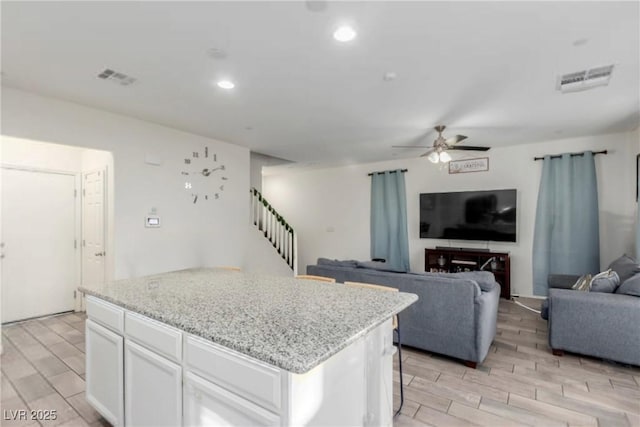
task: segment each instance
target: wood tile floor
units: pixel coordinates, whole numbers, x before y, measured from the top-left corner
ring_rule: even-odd
[[[403,366],[405,389],[405,402],[401,415],[395,419],[394,426],[508,426],[521,425],[556,426],[640,426],[640,367],[631,367],[577,355],[553,356],[547,346],[546,323],[538,315],[501,299],[498,322],[498,334],[484,363],[475,370],[464,367],[461,362],[438,355],[403,347]],[[2,371],[0,425],[7,426],[63,425],[68,426],[108,426],[107,422],[86,403],[84,396],[84,314],[76,313],[32,320],[2,327],[3,352],[0,367]],[[57,410],[57,421],[41,423],[9,420],[11,412],[20,409]],[[525,300],[528,305],[536,305],[536,300]],[[400,397],[397,393],[393,398],[398,403]]]
[[[573,354],[566,354],[562,357],[553,356],[547,344],[547,322],[534,313],[505,300],[500,300],[497,335],[486,359],[476,370],[467,368],[460,362],[430,353],[403,348],[403,376],[405,387],[405,402],[400,416],[395,419],[394,426],[503,426],[527,425],[544,426],[640,426],[640,367],[632,367]],[[521,298],[521,302],[531,307],[539,308],[540,300]],[[397,394],[393,400],[400,401]]]

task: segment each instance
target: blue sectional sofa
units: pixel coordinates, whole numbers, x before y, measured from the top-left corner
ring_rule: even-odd
[[[549,344],[554,354],[559,355],[566,351],[587,355],[640,366],[640,297],[615,293],[584,292],[567,289],[549,289]]]
[[[584,278],[577,275],[553,274],[549,276],[549,297],[543,304],[542,317],[549,320],[549,344],[554,354],[561,355],[567,351],[640,366],[640,263],[625,254],[611,263],[605,275],[599,282],[594,279],[590,284],[587,292],[572,289],[573,285]]]
[[[441,273],[407,273],[388,271],[383,263],[332,260],[320,258],[317,265],[308,265],[307,274],[332,277],[338,282],[352,281],[383,285],[396,288],[403,292],[418,294],[419,300],[401,313],[399,317],[403,344],[432,352],[446,355],[463,360],[467,366],[474,367],[483,361],[495,336],[500,288],[491,272]]]

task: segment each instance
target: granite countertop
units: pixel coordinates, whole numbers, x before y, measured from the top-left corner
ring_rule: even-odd
[[[417,300],[417,295],[400,292],[389,292],[283,277],[256,275],[213,269],[191,269],[138,278],[116,281],[95,287],[80,287],[81,291],[216,343],[293,373],[305,373],[327,359]]]

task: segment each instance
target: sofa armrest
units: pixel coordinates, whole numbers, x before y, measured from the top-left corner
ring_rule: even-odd
[[[500,285],[496,285],[493,289],[482,293],[476,300],[475,306],[476,348],[478,352],[478,360],[481,362],[486,356],[495,337],[497,329],[497,320],[498,308],[501,291]]]
[[[576,282],[581,276],[576,275],[558,274],[548,274],[548,287],[551,288],[570,289]]]
[[[614,360],[625,363],[640,365],[640,331],[637,326],[640,322],[640,298],[634,296],[615,294],[585,292],[565,289],[549,289],[549,344],[552,349],[564,350]]]

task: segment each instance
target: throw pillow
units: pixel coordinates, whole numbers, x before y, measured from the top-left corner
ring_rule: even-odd
[[[622,294],[636,296],[640,297],[640,274],[636,274],[622,283],[615,292],[618,294]]]
[[[598,274],[592,278],[590,285],[590,292],[612,293],[616,290],[620,283],[620,280],[618,275],[615,271],[609,270]]]
[[[613,261],[608,267],[618,274],[621,283],[623,283],[634,275],[640,272],[640,266],[634,259],[630,257],[625,254],[619,258]]]
[[[591,274],[585,274],[580,277],[572,287],[571,289],[575,290],[584,291],[589,291],[589,285],[591,281]]]

